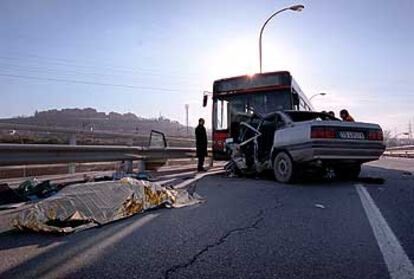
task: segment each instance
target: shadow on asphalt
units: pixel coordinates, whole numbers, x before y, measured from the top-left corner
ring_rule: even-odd
[[[120,229],[132,222],[148,214],[158,211],[166,210],[162,205],[161,207],[149,209],[144,213],[138,214],[125,218],[113,221],[103,225],[86,229],[86,230],[68,234],[41,233],[29,231],[25,231],[13,230],[1,233],[0,234],[0,251],[4,250],[36,245],[38,248],[45,247],[57,242],[64,244],[65,241],[71,241],[74,239],[83,238],[83,235],[87,235],[90,233],[97,237],[100,233],[105,232],[105,227],[109,230]]]
[[[319,176],[315,175],[313,176],[310,174],[305,174],[303,177],[299,178],[293,183],[284,185],[295,187],[295,186],[300,187],[304,186],[309,187],[327,187],[344,186],[344,183],[355,183],[372,184],[376,184],[380,185],[385,183],[385,179],[381,177],[367,176],[361,176],[356,179],[351,180],[347,180],[341,179],[335,177]],[[263,174],[257,175],[244,176],[238,177],[239,179],[260,180],[273,181],[274,183],[281,184],[281,183],[276,182],[274,177],[271,172],[264,172]]]
[[[99,226],[75,233],[66,235],[43,234],[27,232],[12,231],[0,234],[0,251],[10,249],[22,247],[37,246],[33,248],[45,249],[33,257],[29,258],[6,270],[0,270],[0,278],[20,278],[28,270],[33,270],[34,267],[37,270],[37,266],[42,266],[52,258],[54,265],[38,272],[39,277],[45,274],[52,269],[61,266],[70,259],[98,245],[107,239],[123,231],[148,214],[148,212],[115,221],[102,226]]]
[[[62,239],[56,235],[49,235],[30,232],[23,232],[15,230],[0,233],[0,251],[17,248],[36,245],[38,247],[45,247],[50,245],[56,242],[62,241]]]
[[[385,180],[384,178],[378,177],[360,177],[354,181],[359,182],[367,184],[380,184],[378,185],[384,184]]]

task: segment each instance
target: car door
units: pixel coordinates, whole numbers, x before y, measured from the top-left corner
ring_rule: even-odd
[[[262,162],[269,159],[273,145],[274,135],[277,130],[284,126],[284,123],[279,114],[274,114],[265,118],[264,118],[259,129],[262,135],[258,139],[258,159]]]

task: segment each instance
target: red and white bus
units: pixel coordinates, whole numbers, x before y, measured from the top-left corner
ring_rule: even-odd
[[[245,116],[251,113],[252,109],[257,112],[262,113],[266,113],[278,110],[306,110],[310,111],[314,109],[311,104],[289,72],[285,71],[256,74],[252,76],[247,75],[215,80],[213,87],[212,125],[213,131],[213,159],[217,160],[228,159],[228,155],[226,151],[225,144],[227,139],[237,140],[239,129],[239,124]],[[204,96],[203,106],[207,105],[207,96]]]

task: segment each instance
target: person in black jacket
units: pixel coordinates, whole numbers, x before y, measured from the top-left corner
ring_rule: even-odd
[[[196,142],[196,153],[198,160],[198,171],[205,171],[204,167],[204,160],[206,155],[207,157],[207,134],[204,125],[205,122],[203,118],[199,118],[199,123],[195,130]]]

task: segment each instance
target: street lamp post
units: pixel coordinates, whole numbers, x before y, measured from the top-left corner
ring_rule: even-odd
[[[320,93],[315,94],[310,97],[309,100],[309,101],[313,99],[315,97],[320,96],[318,95],[323,96],[327,95],[328,94],[324,92],[320,92]]]
[[[260,69],[260,73],[262,73],[262,35],[265,27],[270,20],[278,14],[285,11],[290,10],[294,11],[298,11],[298,12],[304,9],[304,6],[302,5],[295,5],[285,8],[282,9],[274,13],[265,21],[260,30],[259,39],[259,53]]]
[[[189,104],[185,104],[186,118],[186,132],[188,136],[189,133]]]

